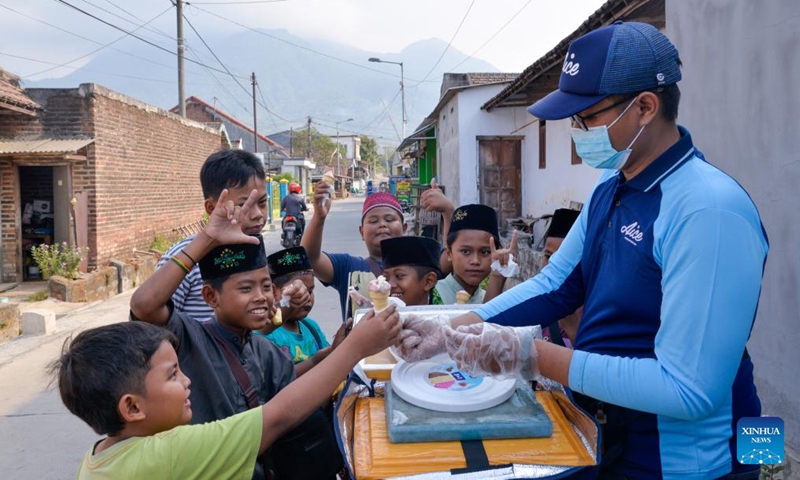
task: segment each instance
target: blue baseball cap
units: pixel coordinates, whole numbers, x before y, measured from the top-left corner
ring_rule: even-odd
[[[597,29],[575,40],[571,43],[563,64],[558,89],[530,106],[527,111],[536,117],[547,120],[563,119],[587,109],[610,95],[634,93],[676,83],[681,79],[680,62],[677,49],[658,29],[647,23],[618,21],[614,24]]]

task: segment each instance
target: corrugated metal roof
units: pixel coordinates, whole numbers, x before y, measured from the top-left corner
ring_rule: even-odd
[[[86,146],[94,142],[94,138],[62,138],[58,139],[54,138],[18,139],[13,138],[7,139],[0,138],[0,155],[17,154],[46,153],[64,153],[62,154],[74,153]]]

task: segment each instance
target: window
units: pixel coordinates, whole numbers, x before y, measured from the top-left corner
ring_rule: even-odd
[[[546,169],[546,120],[540,120],[539,125],[539,169]]]

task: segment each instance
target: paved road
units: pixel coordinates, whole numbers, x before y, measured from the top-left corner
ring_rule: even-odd
[[[131,291],[58,319],[58,332],[50,337],[20,338],[0,346],[0,478],[7,479],[41,480],[74,478],[78,464],[90,445],[99,438],[92,430],[65,410],[46,372],[49,363],[58,356],[63,342],[69,335],[84,329],[126,320]],[[353,198],[335,202],[325,230],[324,250],[334,252],[348,252],[355,255],[366,255],[366,250],[358,232],[363,198]],[[316,304],[311,316],[318,321],[328,337],[332,336],[340,324],[341,318],[337,293],[332,289],[323,287],[317,283]],[[279,227],[276,223],[276,230],[264,234],[269,251],[279,250]]]

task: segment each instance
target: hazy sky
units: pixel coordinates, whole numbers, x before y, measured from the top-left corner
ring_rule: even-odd
[[[213,12],[254,28],[282,28],[302,38],[322,38],[378,52],[398,52],[414,41],[436,37],[448,42],[455,35],[452,45],[459,50],[489,62],[502,71],[519,72],[549,50],[603,4],[604,0],[249,0],[199,0],[185,7],[185,12],[199,30],[207,35],[233,33],[242,29],[202,11]],[[101,46],[88,40],[107,44],[123,34],[53,0],[0,0],[0,66],[23,77],[48,68],[48,64],[15,58],[9,55],[27,57],[46,62],[62,63],[89,53]],[[174,37],[176,19],[170,0],[63,0],[127,29],[133,29],[140,24],[161,15],[148,25]],[[139,29],[142,35],[166,47],[172,47],[174,43],[165,36]],[[11,11],[8,8],[85,37],[81,39]],[[63,68],[48,72],[45,76],[63,76],[72,70]],[[127,38],[114,46],[122,50],[134,40]],[[93,57],[89,55],[71,65],[78,67]]]

